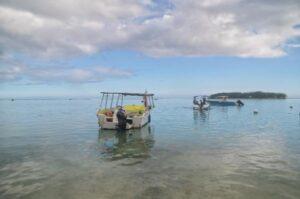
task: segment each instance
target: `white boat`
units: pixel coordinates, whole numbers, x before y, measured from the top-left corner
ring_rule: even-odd
[[[144,93],[132,93],[110,92],[101,92],[102,96],[101,101],[100,108],[97,112],[98,121],[99,125],[102,129],[125,129],[140,128],[150,122],[151,118],[150,111],[154,106],[154,102],[153,98],[154,94],[150,94],[146,92]],[[142,104],[137,105],[135,104],[131,104],[123,105],[124,99],[127,96],[137,96],[142,98]],[[125,112],[125,118],[121,120],[118,113]],[[115,96],[117,101],[114,103]]]
[[[196,110],[208,110],[210,107],[209,103],[205,103],[201,108],[199,105],[193,105],[193,109]]]
[[[240,100],[235,101],[231,100],[228,100],[228,96],[218,96],[217,99],[208,99],[207,101],[213,106],[237,106],[241,107],[239,106],[244,106],[244,103]]]
[[[208,110],[210,108],[210,104],[207,101],[207,97],[205,96],[194,96],[193,105],[193,109],[196,110]],[[200,98],[200,101],[197,100],[197,98]]]
[[[213,106],[236,106],[237,104],[233,101],[228,101],[228,96],[218,96],[217,99],[208,99],[208,102]]]

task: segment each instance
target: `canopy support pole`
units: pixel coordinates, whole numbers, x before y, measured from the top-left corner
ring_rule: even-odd
[[[116,107],[117,107],[119,102],[120,95],[119,93],[117,99],[116,103]]]
[[[105,110],[107,108],[108,96],[108,94],[106,94],[106,99],[105,106]]]
[[[114,98],[114,94],[112,94],[111,102],[110,107],[111,109],[112,107],[112,106]]]
[[[121,106],[123,106],[123,96],[122,94],[121,101]]]
[[[151,98],[153,109],[155,107],[153,97],[152,95]]]
[[[103,98],[104,100],[104,94],[102,94],[100,105],[100,108],[102,108]]]

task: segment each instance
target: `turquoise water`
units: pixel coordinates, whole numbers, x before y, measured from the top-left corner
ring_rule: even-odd
[[[213,107],[206,113],[191,110],[191,99],[163,99],[156,101],[156,107],[152,113],[152,123],[139,130],[131,130],[124,134],[113,131],[101,131],[98,127],[96,113],[99,101],[95,99],[71,100],[55,99],[51,100],[0,100],[0,198],[140,198],[281,198],[300,198],[300,100],[245,100],[245,106],[241,108],[233,107]],[[252,114],[254,109],[260,112],[256,115]],[[288,108],[292,105],[293,109]]]

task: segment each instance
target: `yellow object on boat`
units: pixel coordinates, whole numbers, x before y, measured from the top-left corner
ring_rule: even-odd
[[[140,114],[145,112],[145,106],[141,105],[126,105],[123,107],[126,112],[131,113],[140,113]]]

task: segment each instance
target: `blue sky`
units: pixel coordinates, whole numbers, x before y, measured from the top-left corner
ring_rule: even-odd
[[[21,97],[67,97],[96,96],[102,91],[125,91],[142,92],[146,89],[161,96],[189,96],[197,94],[208,94],[227,91],[266,91],[287,93],[291,97],[300,97],[300,10],[300,1],[274,1],[272,5],[265,1],[219,0],[207,1],[166,1],[103,1],[99,2],[90,0],[86,2],[78,0],[53,4],[49,1],[27,0],[24,4],[17,1],[4,1],[0,3],[0,98]],[[126,12],[122,4],[127,4]],[[72,7],[67,3],[72,3]]]

